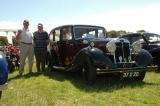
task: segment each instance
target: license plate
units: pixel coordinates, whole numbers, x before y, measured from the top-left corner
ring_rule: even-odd
[[[138,77],[140,74],[140,72],[126,72],[122,73],[122,75],[123,78],[132,77]]]

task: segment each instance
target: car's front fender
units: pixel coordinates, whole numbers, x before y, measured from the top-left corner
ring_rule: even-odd
[[[94,47],[90,48],[92,47],[88,47],[83,49],[79,52],[78,52],[75,58],[75,64],[84,64],[80,62],[83,62],[85,56],[88,56],[94,64],[96,67],[104,66],[114,68],[114,63],[103,53],[104,52],[99,49]]]
[[[137,66],[144,67],[145,67],[150,64],[153,58],[151,54],[146,50],[142,49],[142,51],[141,49],[137,55],[136,54],[136,59],[135,59]]]

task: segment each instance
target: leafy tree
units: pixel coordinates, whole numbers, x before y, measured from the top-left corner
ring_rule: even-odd
[[[128,33],[124,30],[115,31],[117,30],[112,30],[108,32],[107,31],[107,36],[110,37],[114,38],[124,34],[126,34]]]
[[[12,38],[12,41],[14,46],[18,46],[19,44],[19,43],[14,35]]]
[[[148,32],[143,29],[135,31],[138,32]]]
[[[3,46],[8,44],[8,42],[7,37],[1,36],[0,37],[0,46]]]
[[[127,34],[130,33],[134,33],[132,32],[126,32],[125,30],[121,30],[115,31],[117,30],[112,30],[107,32],[107,37],[115,38],[121,35]],[[135,31],[137,32],[148,32],[146,30],[142,29],[140,30]]]

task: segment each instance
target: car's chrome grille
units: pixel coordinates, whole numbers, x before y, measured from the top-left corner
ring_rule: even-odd
[[[129,47],[130,49],[129,45],[130,47],[129,43],[119,42],[117,43],[116,44],[116,49],[115,54],[116,62],[129,62],[130,51]]]

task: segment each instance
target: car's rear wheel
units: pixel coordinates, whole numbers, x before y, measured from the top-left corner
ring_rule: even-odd
[[[52,53],[48,53],[47,59],[48,57],[47,61],[49,61],[47,63],[48,67],[48,71],[52,71],[53,70],[52,66],[53,68],[53,60],[54,62],[53,57],[51,54]]]
[[[8,68],[9,72],[11,72],[12,73],[15,69],[15,65],[11,62],[8,63]]]
[[[96,79],[96,69],[93,63],[89,57],[87,56],[85,56],[84,61],[81,68],[82,69],[81,72],[82,70],[82,75],[83,79],[87,85],[93,85],[95,83]]]

